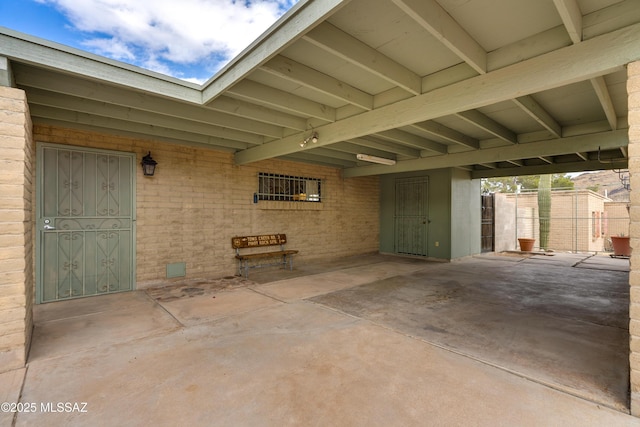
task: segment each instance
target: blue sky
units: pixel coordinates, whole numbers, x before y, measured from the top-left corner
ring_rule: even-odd
[[[268,28],[299,0],[58,0],[0,0],[0,26],[8,28],[186,80],[199,83],[206,81]]]

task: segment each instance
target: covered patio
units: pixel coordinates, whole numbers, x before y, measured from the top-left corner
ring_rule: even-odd
[[[635,423],[622,412],[640,415],[640,251],[640,127],[640,11],[637,0],[301,0],[264,34],[202,86],[4,28],[0,28],[0,295],[0,371],[12,385],[7,401],[44,402],[92,399],[93,417],[108,412],[116,421],[142,406],[155,417],[216,415],[221,423],[294,424],[326,419],[358,422],[353,409],[367,405],[366,419],[409,423],[436,415],[442,423],[471,419],[540,424],[559,418],[597,424]],[[610,271],[588,257],[481,258],[480,178],[628,168],[631,174],[630,229],[632,252],[630,272]],[[287,235],[287,249],[298,251],[292,277],[269,277],[268,271],[251,273],[252,283],[237,278],[233,237]],[[141,164],[148,155],[156,162],[155,175],[143,174]],[[17,423],[28,423],[44,414],[19,414]],[[379,258],[351,265],[346,261],[372,255]],[[164,285],[189,284],[158,295]],[[56,414],[60,422],[77,414]]]
[[[238,277],[191,281],[132,293],[85,299],[38,306],[35,312],[35,332],[28,368],[1,375],[5,400],[15,401],[21,392],[21,402],[86,402],[86,412],[44,413],[17,413],[15,425],[99,425],[103,420],[122,425],[156,424],[161,425],[415,425],[427,422],[436,425],[640,425],[639,421],[625,414],[628,396],[627,331],[628,261],[599,256],[560,254],[554,256],[484,255],[451,264],[389,256],[367,255],[295,270],[267,270],[253,274],[253,281]],[[13,414],[3,414],[10,424]]]

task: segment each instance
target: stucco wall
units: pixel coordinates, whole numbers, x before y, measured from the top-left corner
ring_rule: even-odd
[[[150,150],[158,164],[155,177],[143,177],[141,167],[137,168],[136,190],[137,202],[137,287],[153,285],[165,280],[167,263],[186,262],[187,277],[219,277],[236,274],[236,262],[230,239],[237,235],[287,233],[288,248],[300,250],[293,265],[316,259],[328,259],[378,251],[379,242],[379,182],[377,177],[356,178],[343,180],[339,170],[293,162],[273,160],[239,166],[234,163],[232,153],[197,147],[181,146],[124,137],[117,137],[47,126],[34,126],[36,141],[124,151],[137,153],[137,161]],[[257,190],[258,172],[265,172],[323,179],[323,203],[265,202],[253,203],[253,195]]]
[[[33,186],[31,181],[34,153],[31,121],[25,95],[22,90],[5,87],[0,87],[0,162],[1,166],[0,171],[0,372],[22,367],[25,363],[32,331],[33,282],[34,278],[32,249],[33,245],[32,204]]]
[[[481,251],[481,197],[480,180],[474,180],[470,179],[470,172],[459,169],[452,169],[451,188],[451,201],[452,205],[451,220],[451,258],[454,259],[480,253]]]
[[[516,218],[515,203],[508,199],[507,194],[497,193],[494,196],[494,248],[495,252],[499,252],[516,249]]]

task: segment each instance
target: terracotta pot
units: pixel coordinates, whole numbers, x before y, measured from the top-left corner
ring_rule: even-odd
[[[631,251],[630,244],[628,236],[611,236],[612,245],[614,250],[614,256],[631,256]]]
[[[535,241],[535,239],[531,238],[518,238],[518,239],[520,246],[521,251],[527,252],[531,252],[533,249]]]

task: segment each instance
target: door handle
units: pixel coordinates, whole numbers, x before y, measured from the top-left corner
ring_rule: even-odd
[[[57,229],[53,226],[49,225],[44,225],[43,229],[44,228],[46,230],[54,230]]]

